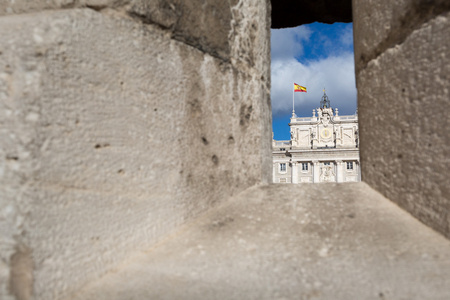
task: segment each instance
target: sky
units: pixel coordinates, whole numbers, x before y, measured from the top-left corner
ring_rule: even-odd
[[[292,112],[293,90],[293,82],[307,88],[307,93],[295,92],[295,112],[298,117],[307,117],[312,116],[312,110],[318,107],[325,88],[333,108],[338,108],[340,116],[354,114],[356,109],[356,89],[354,71],[353,44],[353,28],[351,23],[339,23],[331,24],[314,23],[293,28],[271,30],[271,93],[274,139],[279,140],[290,140],[289,123]]]

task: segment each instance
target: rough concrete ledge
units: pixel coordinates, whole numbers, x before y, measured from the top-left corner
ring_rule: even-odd
[[[422,224],[364,183],[353,184],[305,185],[300,186],[284,185],[270,185],[251,188],[183,229],[165,242],[123,265],[117,271],[90,285],[71,299],[109,299],[345,299],[450,299],[450,293],[450,242]]]

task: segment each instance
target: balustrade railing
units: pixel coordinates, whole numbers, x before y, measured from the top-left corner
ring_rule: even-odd
[[[293,119],[295,123],[296,122],[309,122],[313,119],[309,117],[304,117],[306,118],[295,118]]]
[[[275,146],[285,146],[290,145],[290,141],[276,141],[275,144]]]

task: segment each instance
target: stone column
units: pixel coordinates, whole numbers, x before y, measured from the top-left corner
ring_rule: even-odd
[[[296,162],[292,162],[291,175],[291,181],[293,184],[297,184],[298,182],[298,163]]]
[[[339,182],[344,182],[344,174],[343,165],[344,165],[343,161],[339,160],[337,160],[336,163],[336,181]]]
[[[357,181],[361,181],[361,174],[360,161],[358,161],[360,160],[356,161],[355,165],[357,173]]]
[[[277,167],[278,163],[273,163],[272,172],[272,182],[275,183],[276,181],[277,175],[276,177],[277,171]]]
[[[313,165],[313,183],[318,183],[320,180],[320,168],[319,163],[316,159],[315,161],[312,161]]]

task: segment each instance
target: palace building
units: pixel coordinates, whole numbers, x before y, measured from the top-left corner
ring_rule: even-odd
[[[273,183],[310,183],[333,182],[354,182],[361,181],[360,163],[359,159],[358,118],[357,113],[353,115],[340,116],[337,109],[331,107],[329,99],[325,92],[320,102],[320,107],[312,111],[312,117],[298,118],[293,110],[289,125],[290,127],[291,139],[287,141],[279,141],[273,140]]]

